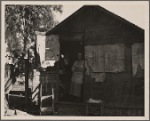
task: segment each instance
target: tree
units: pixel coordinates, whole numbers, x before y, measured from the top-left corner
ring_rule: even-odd
[[[60,5],[6,5],[5,10],[5,41],[8,47],[5,50],[13,55],[14,60],[18,60],[14,64],[23,63],[18,66],[22,66],[24,67],[24,58],[28,58],[30,61],[31,59],[30,63],[33,64],[34,56],[36,53],[35,49],[36,47],[35,43],[36,37],[36,31],[47,31],[47,30],[52,28],[53,27],[58,23],[55,19],[54,14],[54,12],[62,12],[62,6]],[[13,72],[13,76],[11,76],[12,79],[10,79],[6,82],[9,82],[7,86],[7,88],[12,85],[15,81],[13,79],[16,76],[17,72]],[[13,71],[16,69],[12,69]]]
[[[20,56],[23,53],[25,53],[26,49],[29,49],[29,45],[33,44],[32,45],[34,48],[34,43],[36,38],[35,33],[35,31],[39,31],[41,29],[47,30],[52,28],[53,27],[57,24],[57,22],[54,17],[54,12],[62,12],[62,6],[60,5],[41,5],[43,6],[36,5],[30,6],[32,5],[7,5],[5,11],[5,23],[6,28],[5,32],[6,38],[6,42],[8,45],[8,51],[12,52],[15,56],[16,57]]]

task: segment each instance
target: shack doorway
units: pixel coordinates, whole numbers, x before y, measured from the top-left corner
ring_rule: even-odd
[[[79,54],[80,52],[83,56],[84,59],[84,46],[82,42],[80,41],[64,41],[66,42],[62,41],[64,42],[60,42],[60,46],[61,60],[60,62],[63,62],[65,66],[62,66],[62,63],[58,64],[60,65],[60,70],[63,70],[64,68],[64,74],[62,71],[62,75],[60,72],[59,80],[60,78],[59,91],[60,92],[59,101],[62,102],[79,103],[83,102],[83,88],[82,90],[83,86],[81,89],[81,96],[80,101],[77,101],[75,96],[71,95],[70,93],[71,81],[72,77],[72,73],[73,73],[71,69],[74,63],[77,59],[78,52]]]

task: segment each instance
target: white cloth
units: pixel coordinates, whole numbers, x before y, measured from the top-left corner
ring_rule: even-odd
[[[60,45],[58,39],[59,39],[57,35],[53,35],[47,36],[43,33],[39,33],[41,32],[37,33],[37,41],[36,43],[37,51],[40,57],[41,67],[44,68],[48,67],[49,66],[54,66],[54,63],[58,61],[59,61],[60,47],[59,47]]]
[[[125,48],[123,44],[109,44],[111,45],[106,45],[86,46],[85,49],[85,58],[87,59],[88,63],[92,70],[92,72],[121,72],[125,70],[124,57],[125,59]]]
[[[112,44],[108,45],[105,45],[105,72],[121,72],[125,70],[125,65],[124,61],[125,57],[125,48],[123,44]]]
[[[104,61],[104,46],[100,45],[96,45],[98,46],[86,46],[85,49],[85,58],[87,59],[89,67],[90,66],[92,70],[92,72],[104,72],[105,71],[104,68],[105,70],[104,66],[105,68],[104,64],[105,66]]]
[[[43,67],[44,69],[45,65],[44,66],[45,58],[45,46],[46,36],[41,34],[37,34],[36,48],[37,52],[38,53],[40,57],[41,67]]]
[[[138,66],[140,66],[142,70],[143,68],[144,70],[144,43],[136,43],[132,45],[132,69],[133,75],[136,75],[137,70]]]

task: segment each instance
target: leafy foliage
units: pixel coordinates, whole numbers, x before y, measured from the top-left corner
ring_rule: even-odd
[[[29,48],[34,48],[35,46],[35,42],[36,36],[35,31],[40,31],[41,29],[45,30],[50,29],[55,25],[57,24],[57,21],[55,21],[54,14],[54,12],[62,12],[62,6],[60,5],[6,5],[5,10],[5,32],[6,42],[8,46],[7,50],[15,55],[15,57],[17,57],[21,56],[27,52]]]
[[[6,87],[11,88],[11,84],[12,85],[15,83],[16,79],[15,79],[19,72],[23,70],[24,72],[25,65],[24,56],[27,55],[29,56],[29,60],[30,64],[28,65],[29,69],[29,75],[32,75],[33,64],[33,60],[36,60],[34,56],[36,52],[35,51],[35,45],[36,35],[36,31],[41,31],[42,28],[45,32],[48,29],[50,29],[55,25],[57,24],[57,21],[55,21],[54,14],[54,12],[62,12],[62,6],[60,5],[13,5],[6,5],[5,8],[5,41],[7,45],[6,51],[9,53],[11,53],[15,61],[16,59],[15,66],[11,65],[11,67],[14,67],[11,70],[11,75],[7,81],[6,80],[6,85],[10,84],[8,85],[10,86],[5,86],[5,90],[5,92],[7,88]],[[6,105],[6,110],[5,114],[7,111],[8,106]],[[6,99],[5,104],[7,101]]]

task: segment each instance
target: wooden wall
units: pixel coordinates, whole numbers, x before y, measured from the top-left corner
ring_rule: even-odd
[[[125,66],[126,70],[125,72],[115,73],[106,73],[106,79],[102,82],[94,82],[94,80],[87,77],[85,81],[84,90],[84,99],[85,103],[89,98],[99,99],[103,100],[108,107],[111,106],[115,106],[119,107],[120,106],[127,107],[131,106],[136,107],[140,107],[138,106],[144,107],[144,88],[142,88],[142,84],[144,87],[144,77],[142,78],[137,78],[132,76],[132,59],[131,50],[131,46],[126,46],[125,51]]]
[[[82,8],[72,16],[67,19],[58,26],[52,30],[52,33],[58,34],[60,36],[60,40],[61,42],[66,41],[82,41],[86,44],[84,45],[110,44],[117,43],[121,43],[125,44],[125,65],[126,71],[121,73],[106,73],[106,78],[104,82],[100,83],[93,83],[93,81],[84,81],[86,82],[84,86],[84,100],[86,101],[87,98],[92,96],[94,98],[99,98],[103,100],[107,103],[107,105],[121,105],[125,106],[134,105],[138,106],[140,105],[144,106],[144,94],[140,96],[135,96],[135,85],[137,82],[137,80],[141,80],[139,81],[144,84],[144,83],[143,79],[137,79],[132,77],[132,61],[131,48],[132,44],[136,42],[140,42],[144,43],[144,30],[136,26],[109,12],[106,12],[102,9],[98,9],[95,7],[84,7],[82,10]],[[92,95],[92,90],[94,91]],[[87,80],[91,80],[89,79],[87,78]]]

